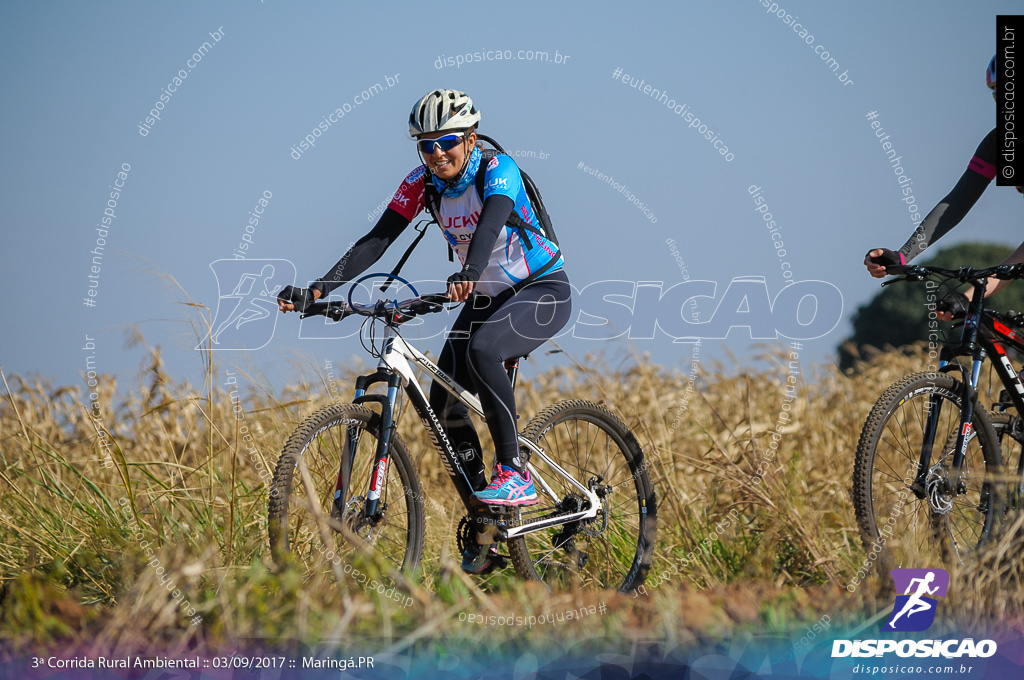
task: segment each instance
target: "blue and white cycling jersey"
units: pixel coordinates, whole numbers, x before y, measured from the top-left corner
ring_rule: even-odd
[[[458,256],[464,265],[482,208],[483,201],[492,195],[508,196],[513,202],[515,212],[527,223],[542,231],[526,192],[519,169],[511,158],[502,153],[493,157],[480,171],[485,173],[484,193],[482,201],[473,181],[458,197],[441,197],[438,217],[445,236]],[[527,278],[533,272],[545,266],[558,251],[557,246],[540,233],[529,230],[524,231],[525,238],[531,239],[532,248],[525,248],[518,229],[506,224],[495,244],[475,290],[487,295],[494,295]],[[425,207],[426,168],[420,165],[407,176],[396,192],[389,206],[411,222]],[[562,268],[563,258],[559,253],[558,260],[547,272],[552,272]]]

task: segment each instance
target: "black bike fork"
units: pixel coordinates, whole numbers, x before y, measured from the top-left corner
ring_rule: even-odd
[[[381,423],[369,485],[363,511],[365,517],[373,517],[377,512],[383,486],[386,480],[391,438],[396,428],[393,417],[396,402],[401,383],[400,377],[394,373],[378,369],[374,374],[357,377],[354,403],[377,402],[381,404]],[[348,484],[352,484],[351,473],[360,437],[360,429],[350,425],[347,429],[348,448],[342,455],[333,502],[335,516],[339,516],[345,511],[343,506]],[[379,382],[388,382],[387,395],[367,394],[367,389],[372,385]]]
[[[966,316],[960,348],[969,351],[972,357],[972,368],[968,376],[965,370],[962,379],[964,387],[956,443],[952,460],[949,492],[954,495],[966,492],[961,477],[961,468],[966,455],[966,448],[970,439],[980,371],[985,355],[985,349],[977,343],[978,327],[986,279],[981,279],[976,286],[973,297]],[[927,494],[927,479],[931,466],[931,455],[937,430],[941,400],[936,394],[929,398],[929,410],[916,477],[911,488],[918,498],[925,498]],[[941,351],[939,370],[943,371],[955,356],[962,354],[945,347]]]

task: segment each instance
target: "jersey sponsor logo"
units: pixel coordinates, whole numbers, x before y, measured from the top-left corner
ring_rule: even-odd
[[[414,170],[406,177],[405,182],[406,183],[411,185],[416,183],[425,173],[425,166],[421,165]]]
[[[489,170],[497,167],[499,163],[498,157],[496,156],[491,159],[486,167]]]
[[[508,189],[508,179],[504,177],[499,177],[493,179],[487,183],[486,187],[492,189]]]
[[[997,167],[990,163],[975,155],[971,160],[967,168],[977,173],[989,180],[994,179],[997,173]]]
[[[458,232],[444,231],[444,234],[449,243],[454,246],[458,246],[462,243],[467,243],[471,242],[474,232],[466,231]]]
[[[401,205],[403,207],[408,207],[408,202],[409,198],[401,192],[396,192],[392,199],[393,204]]]
[[[475,212],[470,215],[461,215],[446,217],[445,220],[446,221],[445,230],[454,229],[465,228],[476,225],[480,214],[479,212]]]

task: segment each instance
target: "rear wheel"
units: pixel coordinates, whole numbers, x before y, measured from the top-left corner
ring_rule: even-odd
[[[618,418],[602,406],[582,400],[560,402],[545,409],[532,420],[522,435],[537,444],[549,458],[584,487],[594,489],[601,501],[596,518],[534,532],[509,540],[510,557],[521,578],[544,581],[552,585],[612,588],[627,592],[642,584],[652,559],[656,532],[656,499],[647,469],[649,465],[636,438]],[[523,522],[589,508],[588,499],[536,454],[529,460],[534,469],[535,487],[541,502],[523,509],[521,516]]]
[[[871,410],[862,431],[855,459],[853,497],[859,529],[869,562],[880,561],[880,574],[897,567],[920,567],[928,565],[940,554],[947,561],[962,562],[990,535],[1000,502],[997,483],[1001,465],[1000,442],[985,410],[975,409],[961,470],[959,488],[953,488],[955,473],[951,466],[960,425],[962,382],[946,374],[919,373],[906,377],[889,387]],[[918,469],[923,450],[930,462],[923,483],[918,483]]]
[[[272,485],[269,512],[269,532],[272,557],[280,567],[290,562],[299,564],[309,577],[319,575],[330,580],[342,563],[350,562],[357,551],[369,548],[391,568],[408,571],[415,569],[422,555],[424,532],[423,496],[419,481],[401,438],[397,432],[392,435],[387,468],[374,514],[366,516],[365,509],[380,428],[380,416],[359,404],[332,404],[310,415],[289,438],[281,454]],[[335,499],[340,470],[343,481]],[[343,458],[346,462],[345,471],[340,469]]]

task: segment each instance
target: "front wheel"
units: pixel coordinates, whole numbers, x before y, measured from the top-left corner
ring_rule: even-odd
[[[544,581],[552,585],[612,588],[625,592],[642,585],[652,559],[656,532],[656,499],[648,473],[649,462],[632,432],[613,414],[600,405],[575,399],[549,406],[538,414],[523,431],[523,436],[538,445],[550,459],[584,487],[594,489],[600,499],[597,516],[592,519],[561,525],[520,536],[509,541],[510,556],[518,574],[525,579]],[[540,502],[521,513],[523,523],[542,517],[589,508],[586,497],[537,454],[530,461]]]
[[[960,423],[963,383],[947,374],[919,373],[906,377],[888,388],[870,411],[861,434],[854,465],[853,497],[858,524],[869,564],[879,561],[881,573],[897,567],[926,567],[938,558],[961,563],[990,535],[1000,501],[997,482],[1001,464],[1000,442],[984,409],[974,409],[958,486],[952,465]],[[923,454],[929,467],[919,476],[919,464]]]
[[[424,528],[423,496],[419,480],[400,436],[395,432],[391,438],[388,462],[382,482],[377,487],[379,498],[372,513],[366,513],[377,444],[380,434],[380,416],[359,404],[333,404],[317,411],[306,419],[287,440],[274,475],[269,503],[269,533],[272,558],[279,567],[291,562],[299,563],[308,577],[319,575],[329,581],[343,562],[350,562],[355,552],[369,548],[393,569],[411,571],[418,565],[423,550]]]

